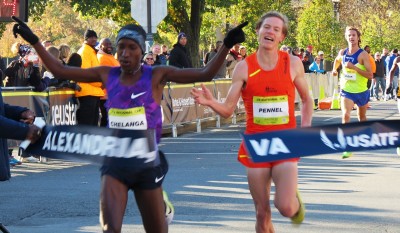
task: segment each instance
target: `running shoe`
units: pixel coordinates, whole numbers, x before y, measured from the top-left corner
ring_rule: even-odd
[[[293,224],[301,224],[303,221],[305,217],[305,213],[306,211],[304,203],[302,201],[300,194],[300,193],[297,189],[296,194],[296,196],[299,202],[299,209],[297,213],[292,217],[291,216],[291,220]]]
[[[168,197],[167,192],[163,191],[163,197],[165,205],[165,217],[168,224],[168,225],[171,224],[174,216],[174,207],[171,202],[170,202]]]
[[[397,147],[396,152],[398,153],[396,154],[400,156],[400,147]]]
[[[18,160],[12,156],[11,156],[9,160],[11,166],[20,165],[22,164],[22,162]]]
[[[348,152],[343,152],[342,157],[342,159],[346,159],[351,157],[353,154],[354,153]]]
[[[22,161],[24,162],[33,163],[39,163],[39,159],[36,158],[32,156],[24,158],[23,159]]]

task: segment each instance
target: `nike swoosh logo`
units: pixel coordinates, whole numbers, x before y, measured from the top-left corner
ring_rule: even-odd
[[[134,99],[146,93],[147,92],[142,92],[138,94],[136,94],[132,93],[131,98],[132,99]]]
[[[157,176],[155,179],[155,183],[157,183],[163,179],[164,177],[164,175],[159,178]]]

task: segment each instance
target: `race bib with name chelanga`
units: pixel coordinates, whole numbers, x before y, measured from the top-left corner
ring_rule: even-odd
[[[141,130],[147,129],[147,123],[145,111],[145,109],[142,105],[142,107],[137,107],[126,109],[111,108],[108,113],[109,123],[109,127],[112,128],[124,129]]]

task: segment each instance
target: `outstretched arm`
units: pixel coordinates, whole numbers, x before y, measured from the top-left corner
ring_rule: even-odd
[[[230,117],[233,113],[236,107],[238,101],[240,97],[243,86],[247,77],[247,62],[240,62],[235,68],[232,80],[232,84],[228,93],[226,100],[222,103],[218,102],[218,100],[214,98],[211,92],[202,83],[202,89],[193,88],[191,92],[196,102],[196,103],[208,106],[214,110],[218,114],[225,118]]]
[[[38,37],[34,34],[28,26],[18,18],[12,15],[12,18],[16,23],[13,28],[13,32],[16,39],[18,34],[33,46],[45,65],[57,78],[64,79],[75,80],[73,81],[91,82],[102,81],[101,73],[103,69],[108,69],[104,67],[99,67],[88,69],[81,69],[81,68],[65,66],[61,63],[54,57],[47,52],[40,42]]]
[[[227,54],[228,54],[230,48],[235,44],[240,43],[245,41],[245,35],[242,28],[248,24],[248,22],[244,22],[230,31],[228,33],[224,40],[224,44],[213,59],[206,66],[202,68],[182,69],[171,67],[155,67],[155,73],[159,69],[161,73],[160,81],[167,82],[169,81],[181,83],[189,83],[205,81],[211,81],[220,68],[223,64]]]

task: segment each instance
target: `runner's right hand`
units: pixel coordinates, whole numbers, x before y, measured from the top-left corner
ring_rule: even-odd
[[[15,38],[17,38],[17,34],[19,34],[21,37],[32,45],[36,44],[39,40],[39,39],[25,23],[15,16],[12,16],[12,18],[16,23],[13,27],[13,33]]]

